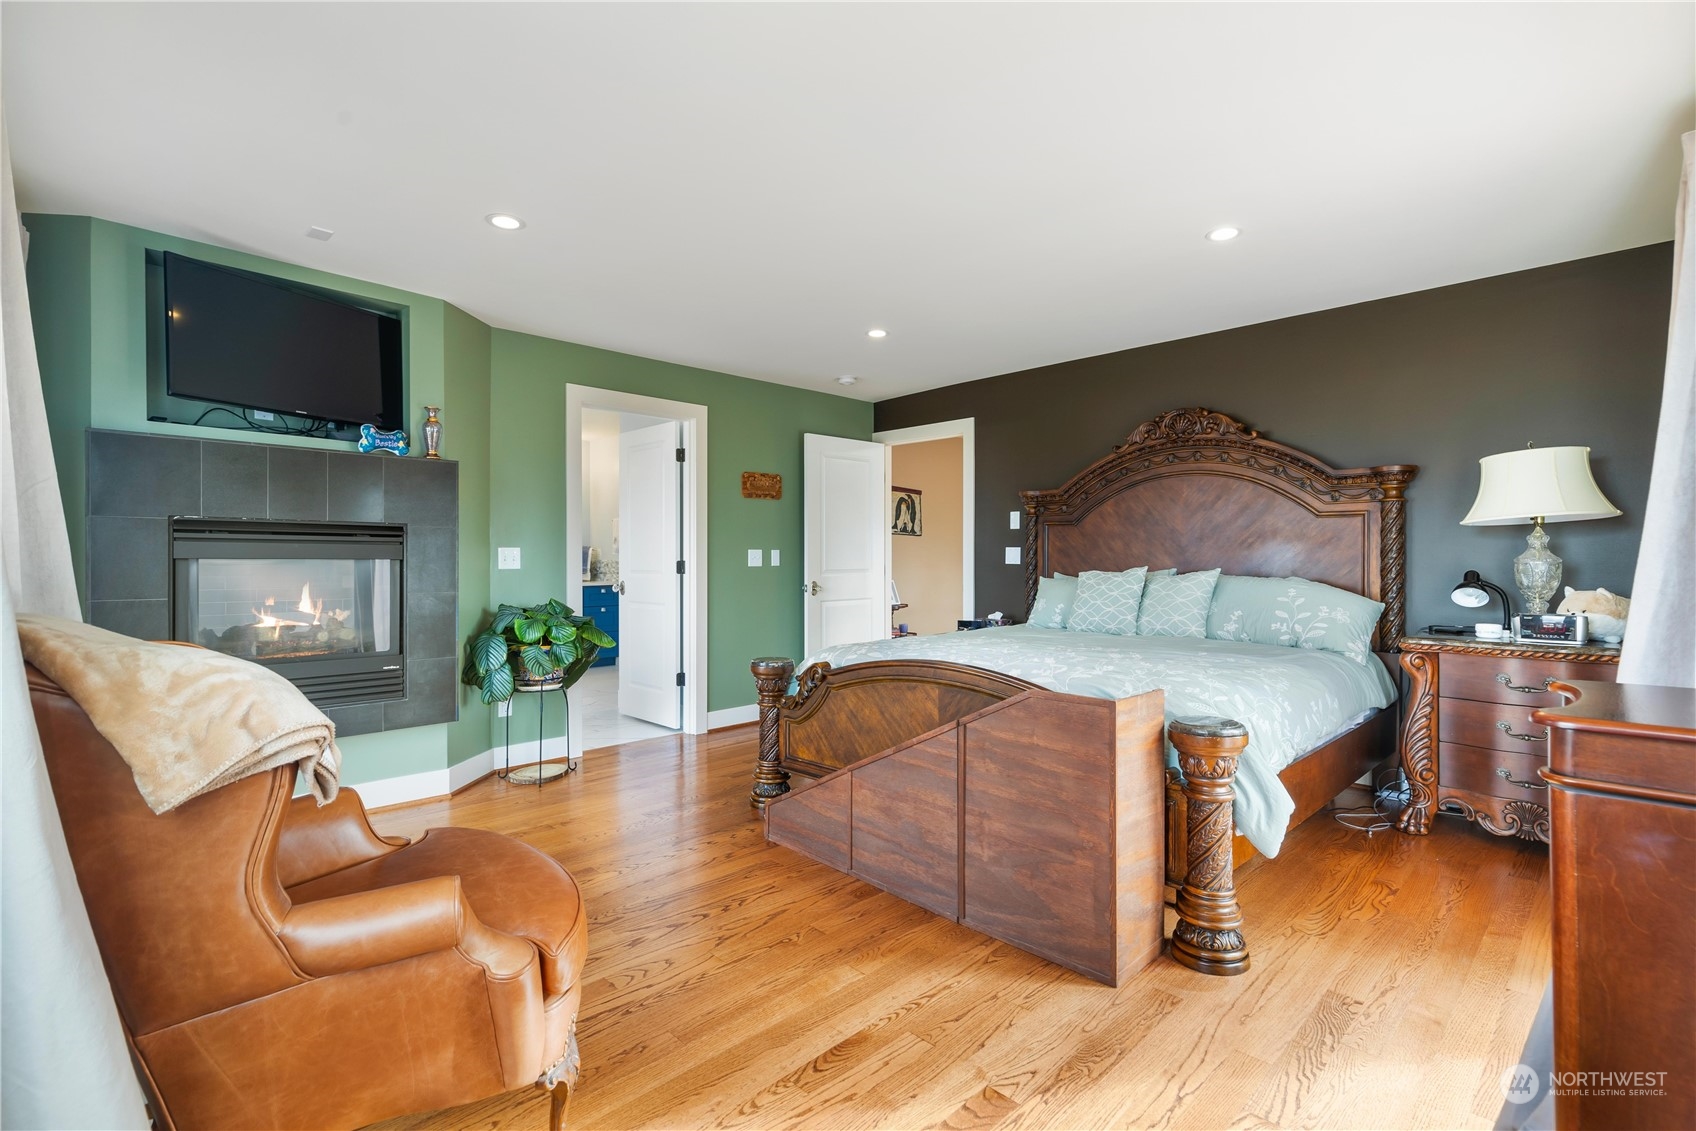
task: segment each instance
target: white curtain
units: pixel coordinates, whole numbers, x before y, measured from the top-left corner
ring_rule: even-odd
[[[1696,132],[1683,135],[1683,168],[1676,215],[1672,303],[1664,387],[1642,540],[1635,575],[1631,608],[1618,677],[1621,682],[1696,687],[1696,580],[1696,201],[1692,195],[1692,163]]]
[[[0,1126],[7,1128],[144,1128],[149,1125],[110,990],[70,862],[31,710],[15,622],[17,610],[81,619],[34,348],[25,278],[21,233],[5,129],[0,117],[0,178],[3,182],[3,218],[0,224],[0,335],[4,340],[0,403],[0,544],[5,584],[0,586],[0,858]]]

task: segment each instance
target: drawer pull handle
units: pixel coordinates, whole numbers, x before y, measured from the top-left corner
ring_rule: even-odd
[[[1545,727],[1542,734],[1524,734],[1513,731],[1509,722],[1501,721],[1496,724],[1508,737],[1527,742],[1538,742],[1546,740],[1549,736],[1549,729]]]
[[[1541,687],[1516,685],[1511,682],[1510,676],[1504,673],[1496,676],[1497,681],[1511,691],[1528,694],[1542,694],[1548,692],[1555,680],[1552,676],[1545,679]]]
[[[1539,782],[1522,781],[1512,777],[1508,769],[1500,768],[1494,772],[1510,784],[1527,789],[1547,789],[1546,784]]]

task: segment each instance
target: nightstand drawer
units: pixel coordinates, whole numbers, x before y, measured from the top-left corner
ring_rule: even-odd
[[[1439,734],[1440,741],[1532,754],[1543,760],[1547,757],[1547,728],[1531,721],[1532,707],[1515,704],[1478,702],[1466,699],[1454,699],[1445,695],[1440,699]]]
[[[1592,663],[1573,663],[1542,659],[1479,656],[1448,654],[1443,656],[1438,694],[1446,699],[1453,698],[1536,707],[1561,705],[1563,701],[1557,693],[1545,690],[1548,680],[1612,679],[1612,668]]]
[[[1461,790],[1509,800],[1527,800],[1546,807],[1548,791],[1537,771],[1547,763],[1544,753],[1526,754],[1441,742],[1439,749],[1439,777],[1442,788]]]

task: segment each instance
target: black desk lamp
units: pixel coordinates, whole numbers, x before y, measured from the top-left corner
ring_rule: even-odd
[[[1502,602],[1502,628],[1506,631],[1511,631],[1511,609],[1507,595],[1502,588],[1482,578],[1476,570],[1467,570],[1461,582],[1451,591],[1451,600],[1458,605],[1470,608],[1480,608],[1488,604],[1492,593]]]

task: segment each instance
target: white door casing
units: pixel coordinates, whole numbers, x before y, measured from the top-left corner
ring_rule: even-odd
[[[890,466],[894,446],[958,437],[962,445],[962,487],[961,606],[960,619],[972,620],[978,616],[975,599],[975,418],[963,418],[931,424],[876,432],[872,438],[886,446],[886,475]],[[893,581],[893,540],[886,537],[886,551]],[[1014,541],[1022,541],[1023,533],[1014,532],[1011,536]]]
[[[887,637],[889,633],[886,514],[889,495],[884,445],[873,442],[805,433],[803,470],[805,511],[804,562],[804,648],[809,657],[824,647]]]
[[[680,465],[675,452],[680,448],[678,423],[670,421],[620,434],[619,547],[619,713],[676,729],[681,724],[681,698],[678,676],[681,671],[681,562],[679,495]]]

